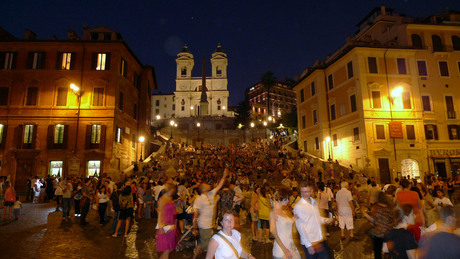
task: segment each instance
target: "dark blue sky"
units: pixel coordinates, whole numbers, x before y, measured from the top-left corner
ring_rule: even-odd
[[[322,59],[343,45],[347,35],[352,35],[357,29],[356,24],[375,7],[384,4],[397,12],[410,16],[423,17],[448,10],[460,10],[460,0],[354,0],[325,0],[321,1],[303,0],[236,0],[230,1],[190,0],[0,0],[0,26],[17,37],[22,39],[25,29],[30,29],[36,33],[39,39],[50,39],[54,34],[60,39],[66,39],[68,29],[74,29],[81,37],[83,24],[87,24],[91,27],[103,25],[121,33],[124,39],[144,64],[153,65],[156,69],[159,88],[163,93],[175,91],[176,56],[185,42],[195,56],[194,75],[201,76],[201,60],[204,55],[207,60],[207,66],[209,71],[209,57],[220,41],[228,56],[228,88],[230,92],[230,105],[237,105],[244,97],[244,89],[256,83],[266,71],[271,70],[278,79],[294,78],[318,59]]]

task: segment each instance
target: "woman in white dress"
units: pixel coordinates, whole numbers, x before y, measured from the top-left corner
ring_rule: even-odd
[[[272,234],[275,238],[275,242],[273,246],[273,259],[299,259],[301,258],[293,240],[292,233],[292,225],[295,220],[291,211],[289,210],[287,205],[289,201],[290,191],[286,188],[280,188],[275,196],[275,200],[274,207],[271,213],[270,218],[270,230]]]
[[[232,211],[224,211],[223,214],[223,218],[221,222],[222,230],[220,231],[212,237],[209,243],[206,256],[206,259],[239,259],[239,258],[256,259],[249,252],[245,252],[241,244],[241,233],[238,231],[233,229],[235,224],[234,220],[234,216]]]

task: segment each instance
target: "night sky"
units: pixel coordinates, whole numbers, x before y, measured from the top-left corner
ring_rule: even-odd
[[[343,45],[347,35],[353,35],[357,30],[356,24],[375,7],[384,4],[398,13],[416,17],[424,17],[449,10],[460,11],[460,0],[354,0],[325,0],[321,1],[303,0],[268,0],[264,1],[252,0],[215,1],[205,0],[38,0],[0,0],[0,26],[18,38],[23,38],[25,29],[30,29],[36,33],[38,39],[50,39],[54,34],[60,39],[67,39],[67,30],[74,29],[81,38],[83,25],[87,24],[90,28],[102,25],[119,32],[143,63],[155,66],[159,90],[165,93],[171,93],[175,90],[176,56],[184,44],[188,45],[195,57],[194,76],[201,76],[201,61],[204,55],[207,61],[207,75],[210,75],[210,58],[219,41],[228,55],[228,89],[230,93],[230,105],[237,105],[244,97],[244,90],[257,82],[266,71],[271,70],[278,79],[290,78],[294,79],[317,60],[322,59]]]

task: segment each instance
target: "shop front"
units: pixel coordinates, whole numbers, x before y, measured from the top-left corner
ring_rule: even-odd
[[[429,159],[432,164],[431,168],[433,169],[434,175],[439,177],[446,178],[454,177],[460,173],[460,149],[442,149],[429,149]]]

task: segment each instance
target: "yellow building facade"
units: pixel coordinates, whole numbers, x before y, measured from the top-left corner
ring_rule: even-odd
[[[460,139],[458,133],[460,122],[457,112],[460,108],[460,87],[460,14],[452,13],[437,15],[421,20],[399,16],[383,6],[375,9],[358,24],[360,30],[339,50],[323,62],[317,62],[313,68],[306,70],[294,88],[297,96],[299,139],[299,146],[303,151],[327,160],[336,160],[344,166],[350,165],[383,183],[392,182],[395,177],[408,176],[422,180],[429,173],[445,177],[453,177],[459,173],[460,151]]]

